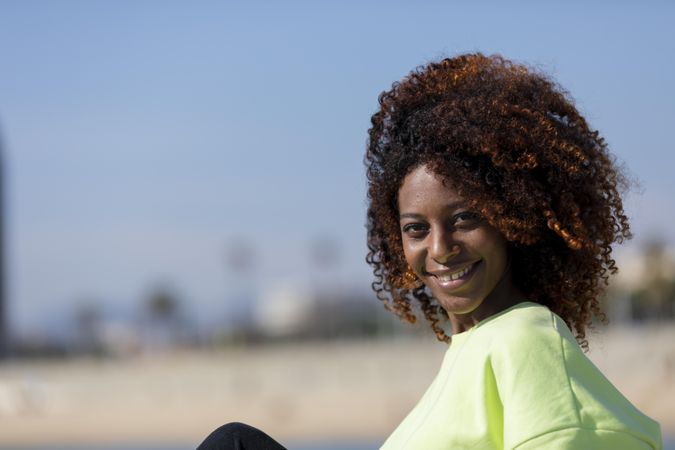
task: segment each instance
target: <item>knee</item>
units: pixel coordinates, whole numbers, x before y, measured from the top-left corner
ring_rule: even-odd
[[[224,432],[231,432],[245,430],[249,430],[254,428],[244,423],[238,422],[231,422],[226,424],[225,424],[217,428],[216,431],[221,430]]]
[[[261,433],[255,428],[242,422],[230,422],[219,427],[212,432],[207,437],[198,448],[198,450],[224,450],[237,449],[241,448],[241,440],[246,441],[249,437]]]
[[[230,422],[219,427],[212,432],[211,436],[220,438],[228,436],[242,435],[240,434],[244,433],[249,432],[254,429],[254,428],[244,423],[238,422]]]

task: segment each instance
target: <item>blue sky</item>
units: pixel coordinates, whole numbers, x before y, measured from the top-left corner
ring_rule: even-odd
[[[222,312],[238,280],[226,271],[225,254],[230,242],[245,241],[255,250],[252,281],[260,293],[288,283],[303,285],[315,279],[367,289],[370,271],[364,262],[365,182],[362,159],[370,115],[375,111],[377,95],[416,66],[430,60],[467,51],[496,52],[547,71],[572,93],[577,105],[641,184],[640,193],[629,196],[627,204],[639,242],[655,233],[675,243],[671,195],[674,191],[672,130],[675,125],[675,31],[675,7],[670,4],[545,2],[454,2],[332,2],[6,1],[0,2],[0,120],[6,168],[10,314],[16,330],[36,328],[84,301],[99,301],[107,308],[134,308],[157,284],[170,283],[202,316]],[[308,256],[310,242],[329,237],[340,250],[338,264],[319,273]]]

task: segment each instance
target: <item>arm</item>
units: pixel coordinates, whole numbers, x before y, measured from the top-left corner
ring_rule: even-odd
[[[630,434],[619,431],[595,429],[591,430],[580,428],[568,428],[564,429],[552,431],[528,440],[514,447],[514,450],[537,450],[541,449],[554,450],[572,450],[585,449],[592,450],[596,449],[601,450],[661,450],[661,445],[653,446],[644,441]]]

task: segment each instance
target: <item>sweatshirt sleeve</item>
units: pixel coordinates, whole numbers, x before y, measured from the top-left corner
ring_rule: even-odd
[[[538,450],[542,449],[553,450],[576,450],[580,449],[593,450],[660,450],[662,447],[654,447],[646,442],[627,433],[619,431],[594,429],[592,430],[575,427],[552,431],[546,433],[528,440],[514,447],[514,450]]]
[[[602,374],[585,355],[562,320],[550,313],[537,322],[522,328],[511,327],[502,331],[500,339],[494,342],[490,355],[492,368],[502,404],[504,449],[528,450],[537,448],[556,449],[643,449],[657,450],[662,448],[659,425],[636,409]]]

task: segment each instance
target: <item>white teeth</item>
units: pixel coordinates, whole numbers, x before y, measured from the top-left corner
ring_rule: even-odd
[[[445,275],[439,276],[437,277],[439,280],[444,282],[456,280],[462,277],[468,273],[473,266],[474,265],[471,265],[459,271]]]

